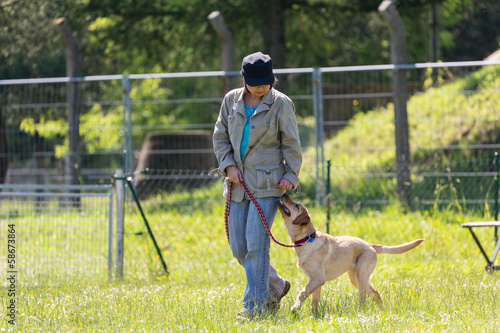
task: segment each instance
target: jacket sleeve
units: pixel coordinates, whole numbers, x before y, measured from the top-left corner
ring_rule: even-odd
[[[292,101],[288,99],[288,103],[285,103],[282,112],[279,123],[279,128],[281,139],[282,154],[285,161],[285,173],[282,177],[289,180],[294,186],[294,190],[299,184],[299,175],[302,162],[302,154],[299,133],[297,122],[295,115],[295,107]]]
[[[219,166],[219,170],[223,176],[227,176],[225,171],[226,167],[232,165],[236,165],[234,158],[234,151],[230,139],[228,129],[228,118],[229,112],[228,108],[230,105],[228,95],[226,95],[222,103],[219,115],[215,125],[213,136],[213,142],[214,152],[218,162]]]

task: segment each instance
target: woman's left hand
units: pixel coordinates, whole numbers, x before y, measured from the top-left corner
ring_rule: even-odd
[[[282,178],[278,186],[281,190],[291,190],[293,189],[293,185],[288,179],[284,178]]]

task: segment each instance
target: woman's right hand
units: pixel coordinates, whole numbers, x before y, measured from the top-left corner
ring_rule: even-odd
[[[241,180],[242,179],[242,175],[241,172],[236,166],[232,165],[226,168],[226,172],[228,177],[230,181],[241,185],[240,179]]]

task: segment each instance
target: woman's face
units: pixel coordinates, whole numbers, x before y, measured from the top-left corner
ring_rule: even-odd
[[[271,87],[270,85],[266,85],[252,86],[247,85],[248,92],[249,91],[252,95],[254,97],[261,98],[269,91]]]

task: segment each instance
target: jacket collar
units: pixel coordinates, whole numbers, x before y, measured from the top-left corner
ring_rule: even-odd
[[[275,90],[276,89],[272,88],[264,95],[263,99],[260,104],[258,109],[257,108],[257,112],[260,111],[259,109],[262,107],[261,111],[262,110],[268,110],[274,102],[275,100]]]
[[[274,88],[272,88],[264,95],[262,100],[255,112],[255,114],[259,113],[260,112],[269,110],[274,102],[275,98],[276,92]],[[235,110],[239,113],[246,116],[245,113],[244,103],[243,99],[244,91],[245,87],[241,87],[239,93],[235,95],[235,101],[234,99],[235,105]]]

